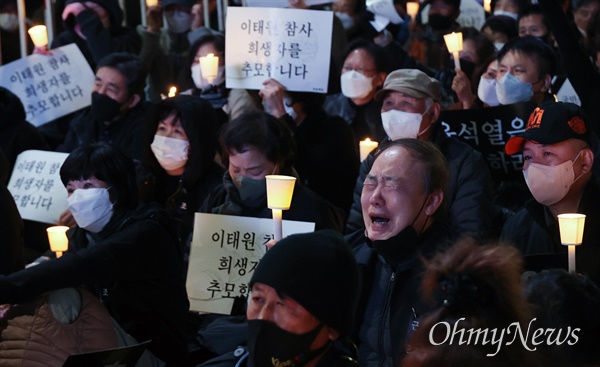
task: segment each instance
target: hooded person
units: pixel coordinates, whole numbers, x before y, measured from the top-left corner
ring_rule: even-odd
[[[205,363],[206,366],[242,366],[267,367],[285,366],[294,367],[357,366],[355,348],[348,338],[353,331],[355,310],[357,306],[360,287],[358,268],[347,243],[339,233],[329,230],[322,230],[317,232],[291,235],[281,240],[267,252],[256,267],[249,284],[251,291],[247,310],[248,330],[247,347],[237,349],[233,352]]]
[[[90,1],[66,0],[62,14],[62,18],[65,29],[52,41],[51,48],[55,48],[72,43],[76,43],[93,70],[102,58],[114,52],[130,52],[135,54],[139,53],[141,46],[141,39],[132,28],[122,26],[123,12],[117,0],[94,0]]]

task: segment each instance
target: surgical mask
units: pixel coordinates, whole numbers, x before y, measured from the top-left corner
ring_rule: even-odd
[[[575,181],[573,167],[575,161],[577,160],[581,153],[581,150],[573,161],[569,160],[556,166],[548,166],[531,162],[527,170],[523,171],[524,178],[529,189],[536,201],[545,206],[553,205],[564,198]]]
[[[367,77],[360,73],[354,70],[346,72],[341,75],[341,87],[343,95],[349,98],[363,98],[369,95],[369,94],[373,89],[372,81],[373,77]]]
[[[265,205],[267,196],[266,187],[266,179],[255,179],[243,176],[238,176],[233,179],[234,184],[238,189],[239,195],[242,203],[247,207],[254,208],[260,207]]]
[[[507,16],[515,20],[519,19],[518,18],[518,14],[503,10],[497,10],[493,12],[493,15],[496,16],[502,15],[503,16]]]
[[[355,26],[355,22],[354,18],[350,15],[346,13],[340,12],[335,12],[335,14],[341,22],[345,30],[347,31],[351,29]]]
[[[532,83],[526,83],[521,81],[516,77],[510,73],[507,72],[496,84],[496,92],[498,100],[502,105],[506,105],[521,102],[529,101],[533,95]]]
[[[300,367],[311,361],[329,347],[329,343],[325,343],[322,347],[312,351],[310,347],[318,335],[324,324],[320,324],[310,331],[303,334],[297,334],[286,331],[282,329],[274,323],[269,321],[258,319],[254,320],[248,320],[248,348],[252,365],[259,367],[277,367],[281,366],[290,367]]]
[[[495,42],[494,45],[497,51],[499,51],[504,47],[505,43]]]
[[[406,112],[397,110],[391,110],[386,112],[381,113],[381,117],[384,130],[390,139],[394,140],[402,138],[416,138],[428,130],[431,125],[421,132],[419,131],[423,114]]]
[[[117,101],[107,96],[107,95],[96,92],[92,92],[92,96],[91,109],[91,113],[95,118],[99,122],[108,122],[112,121],[120,114],[121,110],[121,104]]]
[[[191,26],[192,18],[191,14],[183,11],[177,10],[173,10],[165,12],[165,18],[167,23],[168,29],[172,32],[177,34],[182,33],[189,31]]]
[[[12,32],[16,30],[18,27],[18,18],[16,14],[10,13],[0,13],[0,28],[6,31]]]
[[[178,169],[185,166],[187,162],[188,156],[189,141],[181,139],[171,138],[159,135],[155,135],[151,145],[151,149],[162,168],[166,171],[170,171]]]
[[[495,79],[491,78],[490,79],[481,77],[479,82],[477,94],[480,100],[486,104],[491,107],[498,106],[499,102],[496,93],[496,83]]]
[[[292,100],[288,98],[284,98],[283,103],[284,108],[287,114],[288,114],[295,122],[298,116],[293,107],[293,102]]]
[[[209,86],[209,85],[213,85],[217,86],[221,84],[225,81],[224,68],[223,66],[218,66],[218,71],[216,76],[212,83],[209,83],[206,79],[202,77],[201,72],[200,64],[199,63],[193,64],[191,68],[191,72],[192,78],[196,87],[201,90]]]
[[[91,188],[89,189],[76,189],[67,199],[67,205],[77,224],[81,228],[93,233],[97,233],[101,231],[110,220],[113,213],[113,205],[110,199],[109,193],[107,188]]]

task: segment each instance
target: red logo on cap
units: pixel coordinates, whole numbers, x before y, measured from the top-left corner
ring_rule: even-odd
[[[527,125],[526,130],[528,130],[534,128],[539,128],[541,124],[542,117],[544,113],[544,110],[543,110],[538,107],[537,106],[530,116]]]
[[[568,124],[575,133],[580,134],[585,134],[587,131],[584,121],[580,118],[579,117],[575,117],[568,121]]]

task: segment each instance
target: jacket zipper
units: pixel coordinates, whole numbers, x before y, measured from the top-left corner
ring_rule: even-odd
[[[379,367],[383,367],[385,364],[385,338],[386,322],[390,313],[391,294],[393,288],[393,284],[395,280],[395,272],[392,272],[388,283],[386,288],[385,295],[384,303],[382,311],[382,317],[380,321],[380,331],[378,340],[379,348],[379,353],[381,357]]]

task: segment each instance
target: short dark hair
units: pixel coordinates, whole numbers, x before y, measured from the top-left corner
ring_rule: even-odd
[[[485,28],[489,27],[492,31],[501,33],[506,35],[509,40],[514,38],[518,36],[518,24],[516,20],[508,16],[504,15],[495,15],[487,18],[485,22],[481,28],[482,32]]]
[[[105,181],[109,187],[109,192],[114,200],[113,204],[115,211],[127,211],[135,208],[138,204],[138,190],[135,173],[136,171],[133,161],[130,156],[119,148],[115,146],[103,143],[94,143],[81,146],[71,152],[62,165],[60,171],[61,182],[66,186],[69,181],[84,179],[88,179],[93,176],[100,180]]]
[[[96,70],[100,69],[102,67],[109,67],[115,69],[126,78],[126,85],[129,97],[136,94],[143,98],[144,98],[144,91],[146,84],[147,71],[145,66],[137,56],[133,54],[125,52],[120,52],[118,53],[112,53],[106,56],[99,61]]]
[[[342,58],[343,62],[347,59],[351,52],[358,49],[363,50],[369,54],[373,59],[377,72],[389,72],[389,64],[386,57],[385,50],[380,46],[367,39],[358,38],[350,43],[346,48]]]
[[[519,14],[519,21],[523,18],[528,16],[537,15],[541,15],[542,17],[542,22],[547,29],[549,34],[551,31],[551,27],[549,22],[544,13],[540,4],[531,4],[523,9]]]
[[[539,70],[538,77],[542,77],[545,75],[554,75],[556,68],[556,56],[551,47],[544,42],[532,36],[524,36],[515,38],[506,43],[502,49],[498,54],[498,62],[500,63],[506,54],[511,51],[517,53],[521,53],[534,59],[534,63],[538,66]]]
[[[271,162],[276,164],[279,163],[281,171],[287,174],[291,174],[294,157],[296,153],[296,146],[290,128],[282,121],[263,111],[247,111],[224,125],[220,134],[220,142],[223,155],[223,163],[227,166],[229,163],[229,156],[232,151],[243,152],[247,151],[250,147],[254,148],[261,152]]]
[[[191,67],[195,60],[196,55],[200,47],[206,44],[212,44],[215,49],[220,55],[215,55],[223,58],[225,50],[225,37],[220,34],[206,34],[197,39],[190,47],[189,51],[188,66]]]

